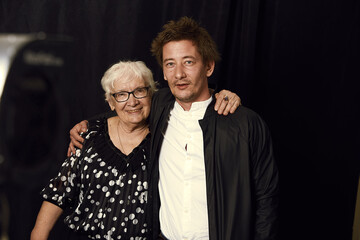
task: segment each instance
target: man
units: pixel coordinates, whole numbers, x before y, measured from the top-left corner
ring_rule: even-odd
[[[215,65],[215,61],[219,59],[215,44],[206,30],[198,25],[195,21],[185,16],[177,21],[171,21],[165,25],[153,42],[151,51],[163,69],[164,78],[168,83],[170,89],[161,89],[152,101],[158,107],[150,113],[150,127],[152,134],[152,192],[148,195],[153,203],[153,239],[161,232],[164,239],[239,239],[243,240],[258,239],[275,239],[277,226],[278,194],[278,173],[273,154],[270,134],[265,123],[257,114],[245,107],[238,108],[235,113],[225,117],[217,114],[214,110],[208,86],[208,78],[212,75]]]
[[[273,155],[270,133],[265,123],[256,113],[245,107],[238,108],[232,115],[224,116],[216,113],[213,98],[208,87],[208,79],[214,71],[215,63],[219,58],[215,43],[205,29],[201,27],[193,20],[186,16],[176,21],[169,21],[153,41],[151,50],[163,69],[164,79],[168,82],[169,88],[161,89],[153,96],[151,113],[149,119],[149,127],[152,134],[151,145],[151,159],[149,168],[151,172],[148,200],[151,206],[149,218],[153,221],[150,227],[152,239],[192,239],[231,240],[235,239],[246,240],[265,240],[275,239],[278,221],[278,171]]]

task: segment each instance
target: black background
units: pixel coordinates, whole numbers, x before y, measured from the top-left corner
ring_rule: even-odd
[[[359,89],[357,83],[360,79],[360,0],[214,0],[184,1],[98,0],[79,1],[59,0],[34,0],[30,1],[0,0],[0,33],[23,33],[44,32],[50,35],[70,36],[74,39],[76,64],[73,70],[74,83],[68,87],[76,90],[77,114],[70,114],[69,119],[73,124],[92,115],[107,111],[108,107],[104,101],[100,81],[103,73],[110,65],[120,60],[143,60],[153,71],[156,80],[163,84],[161,70],[149,51],[152,40],[167,21],[186,15],[194,18],[207,28],[217,44],[222,57],[211,80],[220,89],[229,89],[241,96],[243,104],[255,110],[266,120],[272,133],[277,161],[281,172],[281,216],[280,239],[351,239],[355,197],[359,172]],[[38,205],[31,210],[38,212]]]

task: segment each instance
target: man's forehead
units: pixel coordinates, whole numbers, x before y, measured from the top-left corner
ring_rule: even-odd
[[[200,55],[198,51],[196,46],[189,40],[183,40],[181,41],[173,41],[169,42],[163,46],[163,57],[164,61],[168,59],[181,58],[196,58]]]
[[[168,42],[163,45],[163,50],[164,48],[165,47],[170,45],[173,46],[181,46],[185,45],[188,46],[192,46],[196,48],[196,44],[191,40],[184,39],[182,40],[178,40],[174,41],[176,40],[170,41]]]

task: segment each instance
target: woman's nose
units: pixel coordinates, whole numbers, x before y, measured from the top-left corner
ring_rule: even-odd
[[[136,98],[135,97],[133,93],[132,92],[129,96],[129,99],[127,100],[127,104],[131,106],[134,106],[138,104],[139,100]]]

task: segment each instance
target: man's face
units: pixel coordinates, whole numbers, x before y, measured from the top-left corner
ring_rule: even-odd
[[[181,106],[187,110],[189,110],[192,102],[203,101],[207,100],[210,96],[207,77],[210,77],[214,69],[214,61],[206,65],[203,63],[202,58],[198,52],[196,46],[189,40],[181,40],[179,41],[173,41],[168,43],[163,46],[163,67],[164,79],[167,81],[172,93]]]

